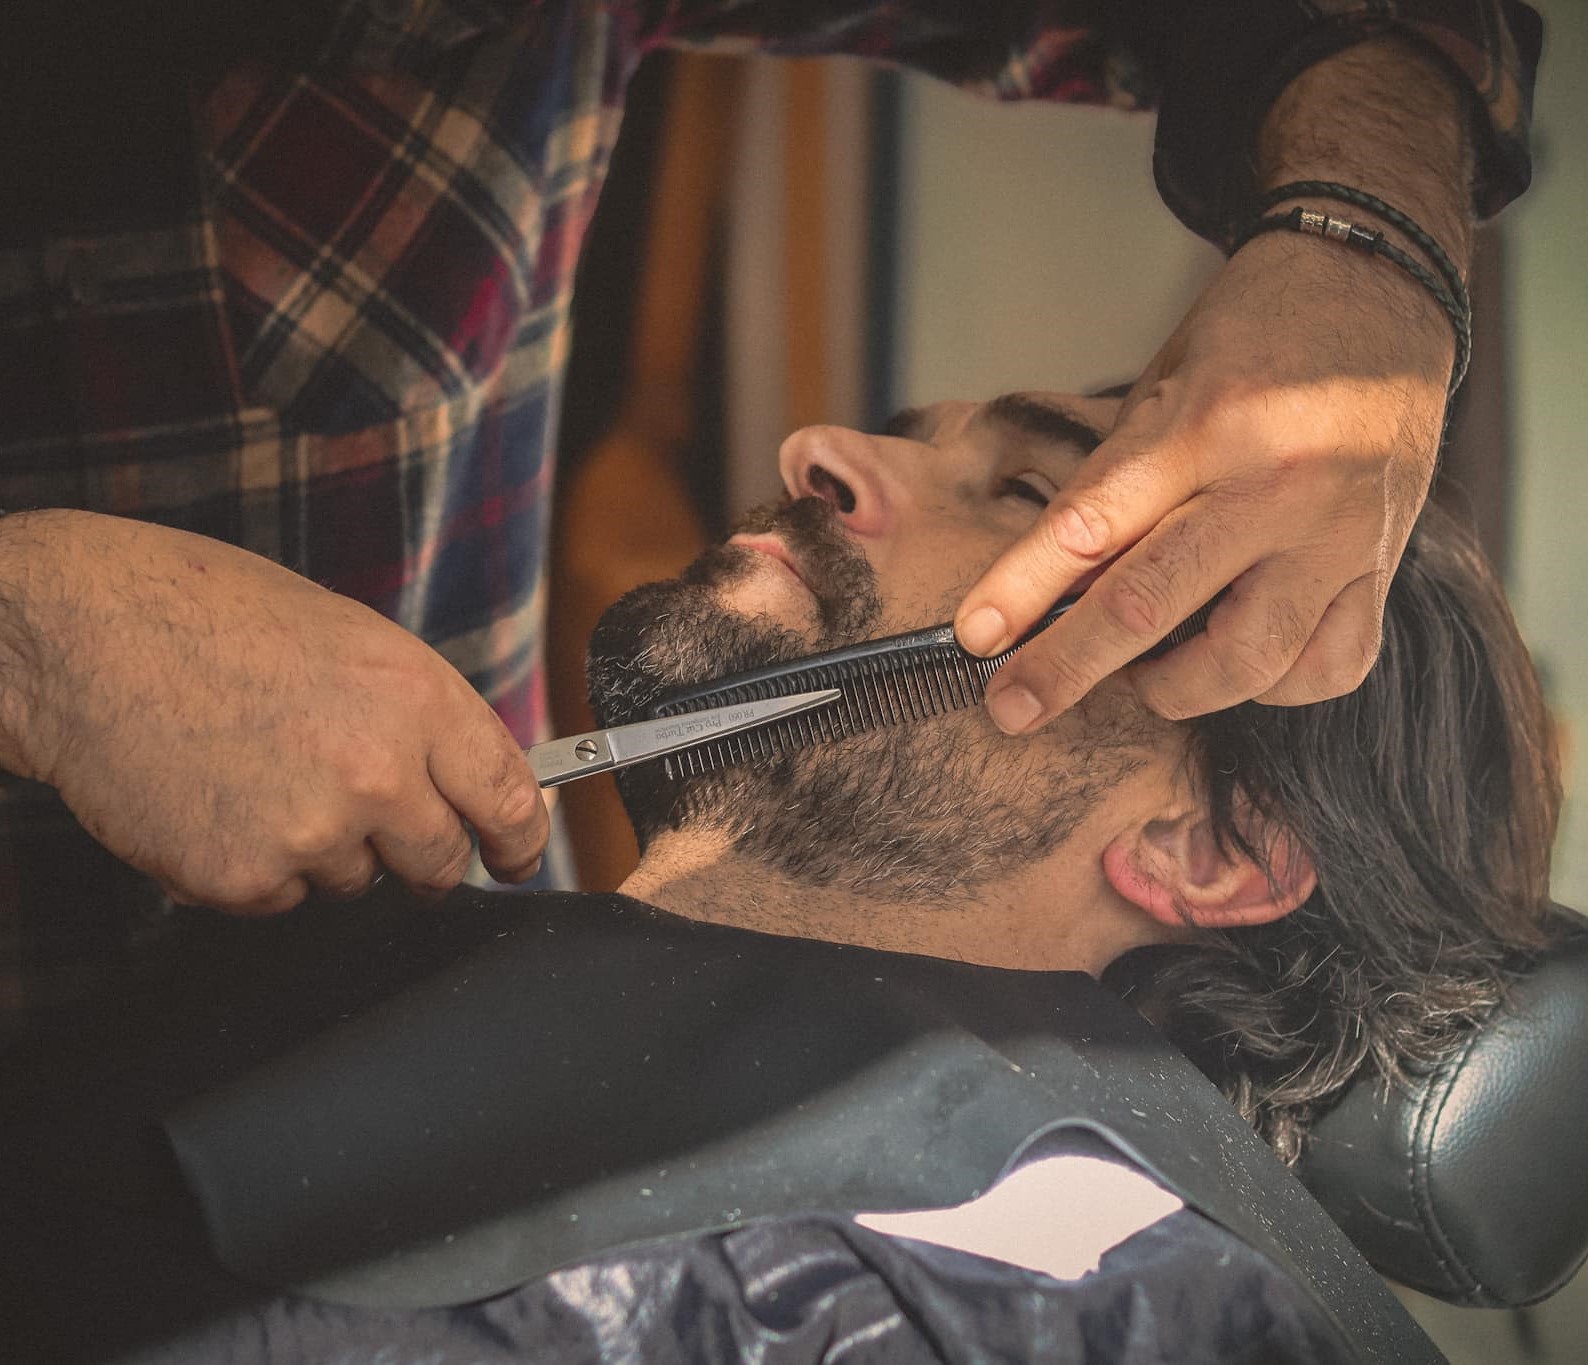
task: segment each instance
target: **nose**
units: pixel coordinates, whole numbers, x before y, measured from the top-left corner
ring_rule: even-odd
[[[822,425],[803,428],[790,435],[780,448],[779,463],[784,484],[792,497],[819,497],[833,505],[845,527],[856,535],[875,536],[885,533],[900,511],[905,492],[898,476],[880,456],[878,438],[841,426]]]

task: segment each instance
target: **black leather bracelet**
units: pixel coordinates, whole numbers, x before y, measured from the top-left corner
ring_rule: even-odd
[[[1258,236],[1274,231],[1287,230],[1331,239],[1368,254],[1379,256],[1400,268],[1432,295],[1446,314],[1455,332],[1456,352],[1447,393],[1454,394],[1465,377],[1471,355],[1471,328],[1470,305],[1464,288],[1457,294],[1410,254],[1384,239],[1383,232],[1299,206],[1285,213],[1256,218],[1238,237],[1230,249],[1232,254]],[[1444,258],[1453,273],[1455,267]]]
[[[1437,240],[1408,215],[1375,195],[1338,182],[1308,180],[1283,184],[1259,196],[1256,208],[1259,214],[1264,214],[1276,205],[1287,200],[1306,198],[1328,198],[1368,210],[1398,230],[1433,263],[1460,307],[1470,316],[1470,300],[1459,270]]]

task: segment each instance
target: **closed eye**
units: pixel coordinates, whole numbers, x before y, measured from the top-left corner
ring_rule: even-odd
[[[1045,508],[1057,493],[1056,486],[1040,474],[1027,474],[1005,479],[999,487],[999,496],[1017,498]]]

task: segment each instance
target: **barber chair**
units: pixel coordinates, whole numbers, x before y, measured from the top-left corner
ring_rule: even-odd
[[[1393,1281],[1456,1305],[1517,1308],[1545,1298],[1567,1282],[1588,1255],[1588,1007],[1588,921],[1560,909],[1561,937],[1514,985],[1507,998],[1447,1063],[1392,1087],[1364,1078],[1316,1124],[1297,1176],[1374,1268]],[[1146,1130],[1163,1127],[1189,1088],[1204,1089],[1199,1078],[1116,998],[1082,978],[1072,1015],[1052,1019],[1057,1034],[1092,1041],[1105,1079],[1091,1123],[1176,1187],[1175,1154]],[[207,1106],[187,1134],[223,1154],[213,1173],[219,1205],[229,1196],[245,1239],[264,1247],[280,1230],[256,1222],[263,1158],[248,1136],[285,1108],[336,1104],[342,1076],[388,1076],[387,1093],[401,1097],[416,1080],[413,1028],[409,1042],[338,1048],[318,1080],[289,1072],[277,1089],[254,1087],[243,1100]],[[1220,1180],[1272,1208],[1254,1210],[1258,1222],[1273,1216],[1275,1186],[1265,1185],[1266,1152],[1211,1094],[1199,1102],[1216,1123],[1202,1132],[1206,1167],[1225,1162]],[[345,1122],[326,1127],[330,1145],[371,1151],[383,1141],[391,1124],[379,1106],[349,1109]],[[807,1151],[786,1147],[766,1163],[769,1170],[810,1159]],[[1106,1092],[1109,1070],[1136,1077],[1121,1084],[1134,1110]],[[447,1043],[433,1038],[436,1078],[448,1074]],[[522,964],[502,973],[503,991],[518,992]],[[484,976],[471,970],[469,991],[491,994]],[[1227,1158],[1235,1145],[1248,1146],[1244,1169]],[[298,1166],[288,1165],[281,1179],[290,1197]],[[298,1242],[288,1214],[281,1242]],[[1139,1078],[1164,1062],[1157,1080]]]
[[[1041,979],[1003,982],[964,1009],[952,1003],[969,969],[928,959],[898,959],[884,989],[861,953],[785,939],[767,945],[773,970],[744,976],[736,945],[706,926],[661,928],[679,971],[661,974],[630,937],[589,943],[599,974],[559,980],[546,945],[574,937],[586,907],[549,905],[540,918],[555,937],[509,935],[410,988],[349,1021],[340,1006],[311,1026],[294,1012],[266,1011],[297,1034],[268,1044],[232,1028],[252,947],[240,954],[236,974],[199,981],[179,1040],[192,1063],[180,1086],[169,1080],[168,1054],[138,1046],[127,1057],[154,1057],[143,1075],[95,1052],[78,1059],[85,1076],[44,1126],[45,1149],[20,1149],[0,1167],[82,1185],[118,1170],[108,1196],[132,1208],[139,1188],[169,1203],[163,1160],[142,1173],[103,1115],[117,1086],[155,1097],[186,1175],[219,1262],[253,1285],[331,1287],[311,1296],[369,1306],[461,1303],[615,1245],[714,1223],[723,1187],[742,1192],[745,1218],[851,1204],[822,1197],[833,1168],[860,1153],[886,1176],[925,1180],[930,1199],[953,1203],[987,1186],[1025,1135],[1072,1126],[1097,1134],[1250,1244],[1296,1270],[1372,1361],[1438,1360],[1427,1341],[1410,1335],[1379,1275],[1457,1305],[1518,1308],[1554,1293],[1588,1256],[1588,923],[1561,910],[1563,932],[1449,1062],[1390,1089],[1365,1080],[1318,1122],[1298,1175],[1311,1200],[1205,1081],[1124,1003],[1084,976],[1057,1002]],[[482,1136],[513,1154],[514,1173],[557,1113],[555,1156],[580,1163],[578,1106],[601,1117],[611,1096],[643,1106],[649,1121],[634,1150],[595,1155],[571,1180],[582,1216],[571,1224],[555,1203],[466,1237],[470,1165]],[[894,1104],[802,1104],[799,1074],[761,1081],[756,1049],[798,1036],[800,1056],[839,1056],[860,1075],[907,1055],[927,1082]],[[642,1032],[647,1048],[698,1061],[659,1089],[640,1066],[550,1068],[553,1102],[496,1082],[488,1060],[541,1054],[600,1064],[602,1043],[577,1021],[605,1011],[607,1043]],[[337,1000],[335,956],[314,948],[272,964],[249,991],[251,1000]],[[603,1175],[642,1169],[649,1140],[714,1156],[669,1164],[651,1199],[634,1201],[631,1181]],[[752,994],[762,1032],[737,1027],[732,1004]],[[484,932],[470,915],[434,919],[436,934]],[[918,1208],[913,1187],[860,1206]],[[322,925],[341,934],[358,918],[341,906]],[[372,1231],[399,1237],[400,1257],[366,1242]],[[607,1124],[602,1141],[627,1143],[630,1130]],[[725,1129],[700,1124],[711,1109],[727,1111]],[[612,1089],[587,1085],[587,1075],[612,1075]],[[105,1235],[96,1222],[83,1235],[93,1249]],[[379,1226],[345,1214],[375,1209]],[[542,997],[538,1021],[520,1002]],[[330,1259],[305,1267],[304,1248]]]
[[[1588,1256],[1588,922],[1562,909],[1563,938],[1516,982],[1510,997],[1446,1064],[1391,1090],[1361,1082],[1316,1125],[1298,1173],[1302,1181],[1374,1266],[1395,1281],[1450,1303],[1478,1307],[1518,1307],[1539,1301],[1563,1286]]]

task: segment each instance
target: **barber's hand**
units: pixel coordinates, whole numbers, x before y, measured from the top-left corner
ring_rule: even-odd
[[[242,913],[282,912],[303,899],[312,886],[339,898],[363,892],[383,866],[415,889],[437,893],[459,883],[471,860],[470,825],[478,832],[484,864],[499,879],[518,882],[533,874],[548,835],[548,816],[529,766],[503,724],[457,672],[431,649],[378,614],[257,556],[206,538],[114,517],[60,511],[25,514],[0,521],[0,642],[0,765],[54,786],[83,825],[112,852],[155,878],[175,899]]]
[[[1141,697],[1165,718],[1186,718],[1252,699],[1289,706],[1336,696],[1357,687],[1377,656],[1386,591],[1432,478],[1454,348],[1451,326],[1433,300],[1391,265],[1325,242],[1280,232],[1258,238],[1232,256],[1132,390],[1113,430],[1025,535],[970,590],[956,618],[963,644],[983,654],[1004,647],[1086,574],[1107,566],[1073,609],[1003,668],[987,694],[993,719],[1009,733],[1031,730],[1080,700],[1098,681],[1129,663],[1227,586],[1204,634],[1131,672]],[[989,628],[975,613],[990,606],[1002,618]]]

